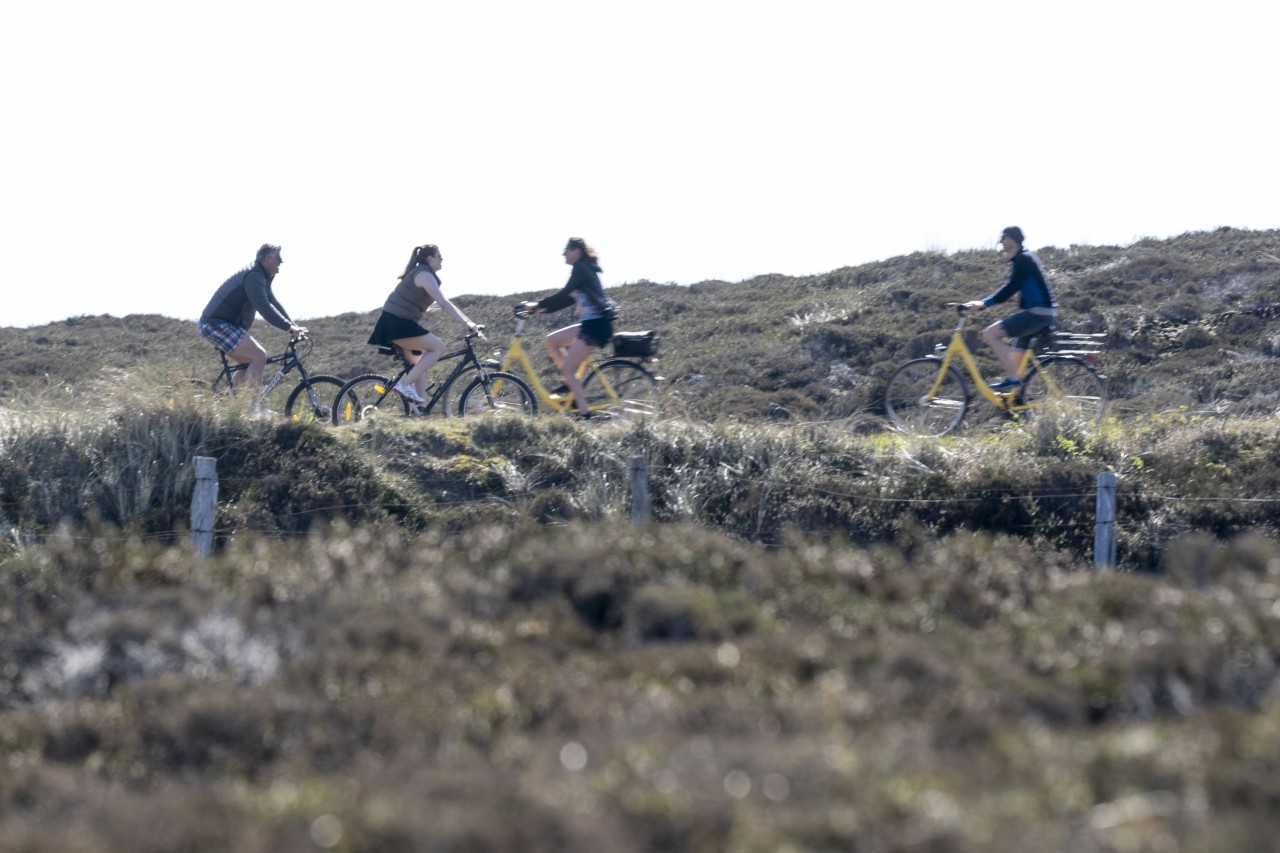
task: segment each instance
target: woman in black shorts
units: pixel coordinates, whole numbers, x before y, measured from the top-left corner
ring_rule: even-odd
[[[430,305],[435,303],[474,333],[478,332],[477,326],[441,292],[438,272],[442,265],[442,257],[437,246],[426,244],[415,248],[398,284],[386,300],[368,343],[377,346],[399,346],[414,367],[393,387],[396,392],[413,403],[423,403],[431,368],[446,351],[444,342],[420,324]]]
[[[596,253],[582,238],[574,237],[569,239],[563,251],[565,262],[572,267],[570,278],[561,290],[537,302],[524,303],[524,308],[535,315],[554,312],[575,304],[578,322],[555,331],[547,336],[546,345],[550,356],[562,373],[565,382],[554,394],[571,393],[583,419],[591,416],[578,374],[579,368],[592,351],[609,343],[613,336],[613,324],[617,314],[617,305],[605,295],[599,274],[601,269]]]

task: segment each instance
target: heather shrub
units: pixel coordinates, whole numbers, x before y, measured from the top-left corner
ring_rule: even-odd
[[[1221,836],[1250,842],[1265,837],[1275,805],[1253,773],[1276,762],[1254,748],[1277,723],[1272,693],[1280,644],[1273,604],[1280,568],[1275,542],[1255,537],[1170,549],[1168,576],[1094,573],[1069,556],[1012,537],[962,533],[937,538],[918,528],[875,548],[793,534],[771,549],[687,525],[521,524],[388,536],[370,528],[314,525],[305,537],[239,536],[214,557],[100,534],[85,548],[67,534],[8,559],[0,607],[15,617],[1,623],[0,756],[11,770],[0,782],[0,830],[30,847],[310,849],[318,844],[553,849],[732,847],[744,834],[773,846],[903,846],[930,820],[954,849],[1024,850],[1027,837],[1101,846],[1113,837],[1113,824],[1095,819],[1140,800],[1161,803],[1150,824],[1207,850]],[[1212,570],[1185,575],[1176,563],[1193,552]]]

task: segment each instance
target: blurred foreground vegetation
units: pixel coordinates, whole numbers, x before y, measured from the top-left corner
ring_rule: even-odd
[[[305,538],[244,537],[205,561],[185,547],[67,532],[4,563],[0,644],[7,664],[0,685],[0,830],[9,849],[38,850],[619,850],[1262,850],[1270,845],[1280,804],[1280,714],[1274,701],[1280,634],[1280,549],[1252,535],[1223,544],[1196,536],[1182,542],[1162,574],[1092,573],[1065,555],[1039,553],[1020,540],[965,532],[874,547],[793,539],[769,550],[698,526],[574,522],[561,528],[527,524],[476,526],[464,534],[407,534],[393,526],[316,526]]]
[[[554,417],[400,421],[332,429],[259,420],[137,382],[109,408],[65,414],[8,412],[0,438],[0,509],[8,533],[0,570],[0,752],[0,833],[15,850],[168,850],[670,849],[1187,850],[1264,849],[1277,825],[1280,714],[1274,701],[1280,645],[1280,562],[1273,497],[1279,440],[1273,423],[1171,415],[1095,427],[1049,422],[934,443],[828,427],[684,422],[581,425]],[[220,479],[219,548],[203,560],[185,542],[192,455],[215,455]],[[1094,480],[1100,470],[1120,470],[1121,572],[1092,570]],[[646,458],[656,524],[629,524],[628,461]]]

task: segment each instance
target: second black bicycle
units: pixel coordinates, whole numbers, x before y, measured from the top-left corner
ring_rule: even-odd
[[[376,414],[414,416],[430,414],[438,406],[445,416],[474,414],[479,412],[511,410],[532,415],[537,409],[536,397],[526,383],[517,376],[488,369],[476,355],[473,342],[480,334],[469,334],[464,337],[464,347],[441,356],[440,363],[458,359],[448,376],[428,389],[430,396],[423,404],[414,404],[394,391],[394,386],[413,366],[399,347],[379,347],[379,353],[398,359],[401,370],[393,377],[369,373],[350,379],[338,392],[333,409],[333,423],[338,424],[354,423]],[[459,396],[455,391],[455,385],[464,387]]]

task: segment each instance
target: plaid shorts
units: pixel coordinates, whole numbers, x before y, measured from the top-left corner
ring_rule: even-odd
[[[225,321],[215,320],[208,322],[199,322],[198,327],[200,334],[222,352],[229,353],[235,349],[247,334],[247,330],[237,325]]]

